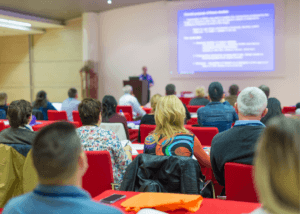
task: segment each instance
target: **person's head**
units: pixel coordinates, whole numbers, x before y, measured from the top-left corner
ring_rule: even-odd
[[[198,97],[202,98],[205,97],[205,89],[202,85],[202,87],[199,87],[196,89],[195,96]]]
[[[166,95],[172,95],[176,94],[176,88],[174,84],[169,84],[165,87],[166,93]]]
[[[125,94],[132,94],[133,92],[132,86],[130,85],[125,85],[123,88],[124,95]]]
[[[143,73],[145,76],[147,73],[147,67],[145,66],[142,67]]]
[[[36,168],[38,174],[39,180],[42,184],[55,184],[66,185],[71,183],[81,186],[81,179],[88,167],[86,156],[82,149],[81,141],[76,132],[75,127],[71,123],[65,122],[58,122],[47,126],[39,131],[33,142],[32,149],[32,155],[34,167]]]
[[[77,89],[75,88],[71,88],[68,90],[68,94],[69,98],[77,98]]]
[[[259,141],[254,161],[255,165],[254,169],[255,183],[257,188],[260,201],[267,212],[274,214],[293,214],[299,213],[300,206],[299,199],[300,180],[299,161],[300,156],[299,152],[300,144],[300,120],[282,117],[275,118],[271,119],[268,126],[264,131]]]
[[[230,95],[237,95],[239,90],[239,89],[238,85],[234,84],[230,86],[229,91]]]
[[[300,103],[297,103],[296,105],[296,109],[300,109]]]
[[[151,104],[152,112],[155,113],[156,107],[158,101],[162,96],[159,94],[155,94],[155,95],[151,97],[150,104]]]
[[[102,117],[105,119],[107,119],[111,116],[116,113],[117,102],[115,98],[114,97],[110,95],[107,95],[103,97],[102,102],[103,109],[102,113]]]
[[[9,123],[12,128],[17,128],[21,126],[24,126],[30,123],[32,114],[32,108],[31,103],[25,100],[17,100],[15,101],[14,101],[9,105],[7,113],[7,117],[9,121]]]
[[[38,107],[36,108],[42,107],[46,107],[47,105],[47,96],[46,92],[42,90],[43,91],[39,91],[36,96],[36,99],[34,103],[34,107]]]
[[[224,96],[223,88],[221,84],[222,83],[216,82],[212,82],[209,86],[208,91],[209,95],[209,99],[210,98],[212,102],[217,102],[221,101],[222,97],[223,99],[225,95]]]
[[[262,122],[265,124],[272,118],[276,116],[282,115],[282,113],[281,104],[279,100],[275,98],[269,98],[267,102],[268,102],[267,107],[268,111],[266,115],[261,119],[261,123]]]
[[[1,92],[0,95],[0,105],[6,105],[7,98],[7,94],[5,92]]]
[[[267,98],[269,98],[270,90],[270,88],[269,87],[265,85],[261,85],[260,87],[259,85],[259,89],[261,89],[265,94]]]
[[[240,118],[241,117],[250,117],[248,118],[256,117],[260,117],[260,118],[266,115],[268,111],[267,106],[267,98],[265,94],[259,88],[255,87],[248,87],[241,91],[242,92],[238,95],[237,102],[235,105],[236,110],[237,109]]]
[[[78,107],[79,114],[83,125],[97,125],[100,121],[101,123],[101,113],[102,109],[101,102],[95,99],[91,98],[86,98],[82,100]]]

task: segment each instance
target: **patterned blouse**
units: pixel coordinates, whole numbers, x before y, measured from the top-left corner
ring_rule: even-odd
[[[122,182],[127,166],[132,162],[127,156],[118,138],[115,133],[111,131],[105,130],[97,126],[83,126],[77,129],[77,133],[81,140],[83,147],[84,151],[108,151],[110,152],[113,171],[114,182],[118,184]]]

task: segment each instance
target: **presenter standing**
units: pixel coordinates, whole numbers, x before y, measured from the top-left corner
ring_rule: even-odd
[[[139,76],[139,79],[142,80],[147,80],[148,82],[148,96],[147,103],[149,103],[150,99],[150,86],[151,88],[154,84],[154,82],[151,76],[152,75],[147,74],[147,68],[148,67],[144,66],[142,67],[143,73],[143,74]]]

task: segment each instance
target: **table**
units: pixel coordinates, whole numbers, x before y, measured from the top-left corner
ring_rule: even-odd
[[[256,203],[242,202],[225,200],[204,198],[204,199],[199,210],[194,213],[198,214],[196,213],[207,214],[234,214],[249,213],[256,209],[256,208],[260,207],[260,203]],[[98,201],[113,194],[121,194],[126,195],[126,198],[118,201],[112,204],[112,206],[116,207],[123,211],[125,213],[135,214],[134,213],[136,212],[125,212],[125,208],[121,207],[121,203],[127,199],[135,195],[139,194],[139,192],[120,191],[108,190],[97,196],[96,197],[92,199],[98,202]],[[167,213],[174,214],[187,214],[191,213],[185,210],[181,209],[181,210],[172,211]]]

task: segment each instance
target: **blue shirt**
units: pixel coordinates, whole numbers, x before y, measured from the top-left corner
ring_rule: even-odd
[[[75,213],[86,214],[100,213],[111,214],[118,214],[122,213],[122,212],[114,208],[107,206],[103,204],[92,201],[90,197],[89,193],[78,187],[74,186],[56,186],[38,185],[34,191],[17,197],[10,200],[6,205],[3,210],[3,214],[29,214],[33,213],[52,214],[54,213],[59,214]]]
[[[222,132],[231,128],[233,121],[234,123],[237,119],[238,121],[238,116],[234,108],[228,103],[230,102],[225,101],[224,103],[218,102],[211,102],[204,107],[198,109],[197,114],[198,120],[198,124],[207,127],[217,127],[219,130],[219,132]]]
[[[47,104],[46,109],[45,107],[33,108],[41,111],[42,111],[43,115],[43,119],[45,120],[49,120],[48,119],[47,111],[50,110],[57,110],[52,104],[52,103],[48,101]],[[34,103],[33,104],[34,106]]]
[[[72,112],[74,111],[78,111],[78,106],[80,103],[81,102],[74,98],[69,98],[65,100],[64,100],[62,104],[61,110],[64,111],[66,111],[67,115],[69,121],[73,121],[73,119]]]
[[[150,84],[154,84],[154,82],[152,78],[149,74],[146,74],[146,76],[142,74],[142,75],[139,76],[139,79],[142,80],[147,80],[148,82],[148,90],[150,86]]]
[[[257,120],[240,120],[236,121],[234,126],[261,126],[265,127],[265,126],[261,121]]]

